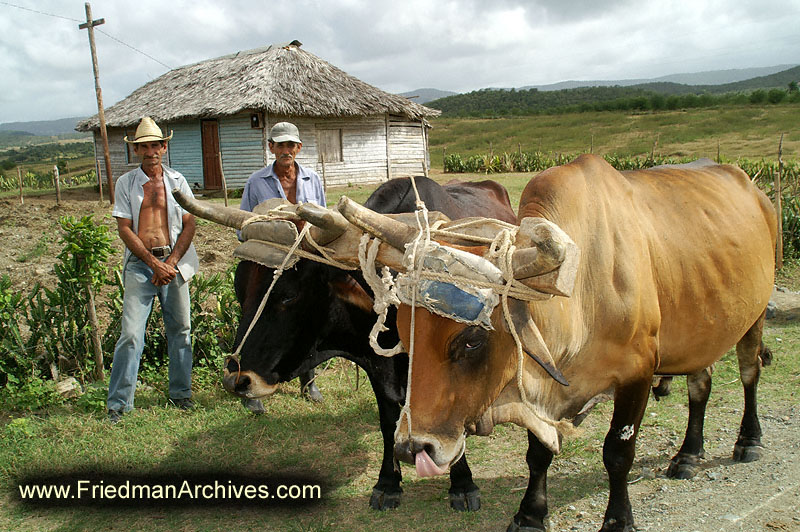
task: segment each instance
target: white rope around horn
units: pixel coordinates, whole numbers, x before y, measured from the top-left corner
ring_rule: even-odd
[[[373,292],[373,309],[379,315],[370,333],[369,340],[371,346],[378,355],[388,357],[401,353],[405,351],[401,341],[391,349],[385,349],[380,346],[377,339],[380,332],[388,330],[385,323],[389,307],[393,305],[399,305],[400,301],[397,296],[392,276],[388,268],[384,266],[382,276],[377,275],[375,267],[375,259],[381,242],[375,238],[367,251],[367,244],[372,238],[367,234],[363,234],[359,244],[359,261],[363,276]]]

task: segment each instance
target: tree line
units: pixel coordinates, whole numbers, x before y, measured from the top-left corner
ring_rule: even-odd
[[[555,91],[540,91],[534,88],[526,90],[514,90],[484,89],[464,94],[451,96],[428,102],[426,106],[441,110],[445,117],[483,117],[526,116],[540,114],[600,111],[651,111],[721,106],[752,105],[762,106],[767,104],[800,103],[800,92],[796,81],[791,81],[786,88],[758,89],[746,92],[733,92],[714,94],[709,92],[676,94],[667,94],[639,87],[585,87]]]

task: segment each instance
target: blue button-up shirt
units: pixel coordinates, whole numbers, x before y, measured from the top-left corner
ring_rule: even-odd
[[[115,187],[115,200],[112,216],[132,220],[134,233],[138,234],[138,226],[141,206],[144,198],[143,185],[151,179],[139,168],[122,175],[117,181]],[[192,191],[183,175],[167,166],[162,165],[164,176],[163,180],[166,193],[167,209],[170,237],[170,244],[173,248],[183,228],[182,216],[189,213],[177,203],[171,192],[175,187],[188,196],[193,197]],[[199,261],[194,245],[190,244],[186,252],[177,264],[177,268],[184,280],[188,281],[199,269]],[[126,246],[123,268],[123,272],[131,255],[131,251]]]
[[[245,185],[240,206],[241,210],[253,211],[258,204],[268,199],[275,198],[287,199],[284,191],[277,176],[274,171],[274,163],[253,173],[248,179]],[[310,202],[325,207],[326,201],[324,190],[318,174],[311,170],[296,163],[297,177],[296,197],[297,203],[303,203]]]

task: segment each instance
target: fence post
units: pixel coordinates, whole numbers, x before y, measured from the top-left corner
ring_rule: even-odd
[[[60,185],[59,172],[57,165],[54,165],[53,169],[54,175],[54,181],[56,196],[57,205],[60,205],[61,201]]]
[[[777,231],[776,254],[776,269],[781,269],[783,265],[783,248],[782,225],[782,194],[781,187],[783,162],[782,159],[782,144],[784,135],[782,132],[780,139],[778,153],[778,171],[775,177],[775,181],[774,185],[775,193],[777,217]]]
[[[22,168],[18,166],[17,168],[18,172],[19,194],[19,200],[20,204],[24,204],[23,191],[23,179],[21,169]]]
[[[227,187],[226,179],[224,173],[222,155],[221,150],[218,154],[218,158],[219,162],[220,172],[222,183],[223,188],[224,204],[227,208],[228,204]]]

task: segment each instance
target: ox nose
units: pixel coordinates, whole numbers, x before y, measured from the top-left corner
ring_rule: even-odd
[[[251,384],[251,380],[249,376],[245,375],[240,376],[234,372],[230,374],[226,374],[223,378],[223,386],[226,391],[230,393],[241,397],[245,397],[248,389]]]
[[[401,461],[413,464],[415,463],[415,455],[424,450],[427,454],[432,456],[434,453],[434,448],[432,444],[410,438],[396,443],[394,447],[394,454],[397,459]]]
[[[241,397],[245,397],[252,383],[250,376],[246,373],[242,373],[240,364],[238,358],[233,355],[229,355],[225,360],[224,373],[222,383],[225,390],[234,395]]]

